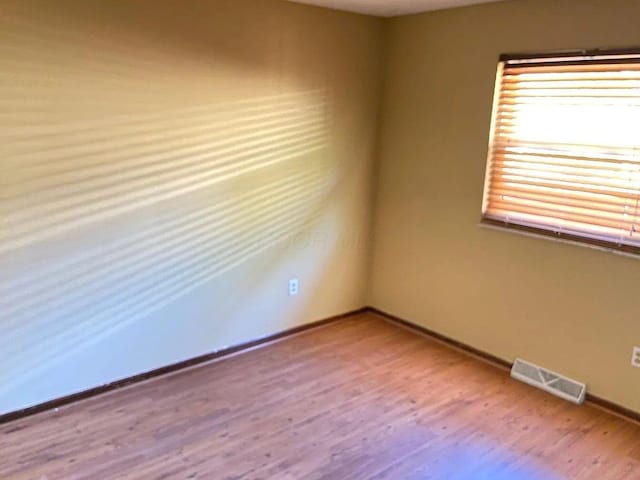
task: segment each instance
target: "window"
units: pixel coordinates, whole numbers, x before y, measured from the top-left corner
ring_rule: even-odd
[[[609,52],[602,51],[532,56],[502,56],[499,63],[483,204],[483,223],[507,227],[584,242],[640,254],[640,50]]]

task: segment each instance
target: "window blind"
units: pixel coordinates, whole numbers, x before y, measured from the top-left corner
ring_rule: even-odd
[[[640,253],[640,50],[636,53],[628,51],[535,56],[502,56],[498,70],[483,205],[483,222],[598,244],[608,247]]]

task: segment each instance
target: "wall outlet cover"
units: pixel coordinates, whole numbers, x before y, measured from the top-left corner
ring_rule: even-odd
[[[632,360],[631,364],[635,367],[640,368],[640,347],[638,346],[637,346],[633,348]]]
[[[299,279],[297,278],[293,278],[289,280],[289,294],[290,296],[294,296],[298,295],[299,291]]]

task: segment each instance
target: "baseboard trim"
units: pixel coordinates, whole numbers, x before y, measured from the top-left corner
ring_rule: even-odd
[[[395,324],[420,334],[431,338],[450,347],[477,358],[485,362],[502,369],[511,370],[513,363],[441,334],[374,307],[368,307],[366,311],[377,315]],[[587,393],[585,401],[591,405],[604,411],[632,422],[640,424],[640,413],[632,410],[600,397]]]
[[[19,410],[0,415],[0,425],[64,406],[151,379],[180,371],[192,367],[258,347],[335,322],[368,311],[367,306],[356,310],[333,316],[296,327],[265,337],[247,342],[221,350],[182,361],[96,387]]]
[[[500,368],[510,370],[513,363],[493,355],[434,331],[373,307],[369,307],[368,311],[377,315],[393,323],[415,332],[429,337],[450,347],[475,357]]]
[[[586,398],[586,402],[595,407],[622,418],[631,421],[640,425],[640,413],[597,396],[587,393]]]
[[[107,384],[46,402],[20,410],[0,415],[0,425],[74,403],[86,399],[136,384],[148,380],[170,374],[258,347],[310,330],[317,328],[363,313],[372,313],[396,325],[428,337],[457,350],[479,359],[487,363],[504,370],[511,370],[512,362],[506,360],[391,314],[374,307],[364,307],[359,309],[334,316],[296,327],[265,337],[234,346],[226,349],[192,358]],[[640,413],[632,410],[600,397],[587,393],[586,402],[597,408],[627,420],[640,424]]]

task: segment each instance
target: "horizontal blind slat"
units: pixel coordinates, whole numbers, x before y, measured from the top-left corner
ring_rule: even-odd
[[[627,214],[627,218],[623,217],[626,212],[623,205],[611,206],[607,208],[603,205],[599,205],[598,208],[590,208],[590,204],[577,201],[570,201],[561,197],[525,195],[519,194],[515,192],[497,193],[492,191],[489,196],[489,205],[495,205],[501,203],[507,204],[512,203],[525,207],[539,207],[554,211],[562,218],[562,213],[574,213],[582,215],[586,217],[601,218],[629,224],[633,223],[633,215]]]
[[[521,150],[526,149],[544,151],[551,153],[568,154],[573,152],[579,154],[594,152],[609,153],[624,152],[626,155],[637,158],[640,164],[640,158],[638,155],[638,147],[632,144],[627,145],[613,146],[601,144],[569,143],[565,143],[545,141],[541,141],[530,139],[509,139],[506,135],[501,138],[493,142],[493,149],[498,148],[512,150],[519,149]],[[638,139],[631,139],[628,141],[633,141]]]
[[[638,195],[638,190],[630,188],[626,189],[615,187],[610,187],[605,188],[595,184],[591,184],[562,182],[547,178],[528,177],[506,174],[501,172],[495,173],[491,176],[495,177],[495,183],[531,185],[539,185],[554,188],[578,191],[593,193],[598,194],[604,193],[613,194],[630,199],[635,199]]]
[[[548,182],[506,178],[497,174],[491,183],[491,184],[499,188],[507,188],[511,185],[533,187],[542,187],[554,189],[559,189],[569,191],[586,193],[598,195],[603,194],[615,195],[623,198],[628,198],[631,202],[637,195],[633,192],[613,192],[609,190],[595,189],[580,185],[559,185]]]
[[[640,99],[632,98],[604,97],[588,97],[574,98],[570,97],[558,98],[536,97],[519,97],[517,98],[502,98],[501,103],[500,110],[511,109],[516,109],[533,105],[538,106],[560,105],[575,106],[587,106],[592,105],[597,106],[608,105],[622,107],[636,106],[640,105]]]
[[[539,215],[554,219],[551,225],[553,227],[560,225],[565,221],[568,221],[587,226],[604,226],[616,230],[622,234],[623,231],[629,231],[631,224],[619,220],[604,218],[600,216],[592,215],[585,215],[575,212],[569,210],[560,212],[556,209],[537,205],[524,205],[512,202],[496,202],[490,203],[490,209],[493,207],[514,213],[524,213],[532,215]]]
[[[513,196],[524,198],[541,199],[547,199],[551,204],[555,202],[559,204],[565,203],[576,205],[584,205],[591,206],[595,211],[599,209],[613,211],[624,212],[629,204],[628,198],[613,196],[604,194],[600,195],[586,194],[579,192],[572,192],[555,189],[546,189],[541,187],[529,188],[525,186],[509,186],[509,188],[494,187],[489,189],[488,195]]]
[[[552,170],[564,170],[568,171],[578,170],[596,172],[603,174],[610,172],[618,176],[623,174],[630,175],[637,175],[640,171],[640,161],[636,161],[631,157],[621,155],[605,157],[595,154],[591,157],[585,156],[578,156],[572,157],[568,154],[562,152],[556,153],[541,153],[523,150],[518,152],[497,150],[494,153],[495,162],[506,165],[534,165],[540,168],[544,168]]]
[[[584,78],[557,80],[551,81],[542,79],[512,80],[502,82],[502,90],[509,92],[533,91],[542,90],[591,89],[606,92],[610,90],[637,88],[640,86],[640,75],[636,78],[614,79],[584,79]]]
[[[555,170],[549,166],[511,162],[504,164],[500,162],[496,162],[490,168],[490,174],[517,177],[530,177],[536,179],[546,179],[564,183],[573,183],[581,185],[594,185],[600,187],[609,187],[637,193],[635,182],[626,176],[603,170],[591,169],[585,172],[574,169],[570,171]]]
[[[519,66],[504,66],[503,75],[539,74],[552,73],[552,74],[563,73],[590,73],[613,72],[635,72],[640,71],[640,64],[636,63],[613,63],[609,64],[599,64],[567,65],[539,66],[529,66],[525,67]]]

